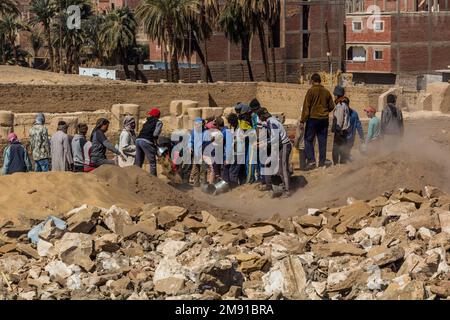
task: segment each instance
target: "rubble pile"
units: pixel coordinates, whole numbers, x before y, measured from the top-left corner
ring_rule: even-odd
[[[386,193],[370,201],[361,201],[349,198],[347,205],[336,208],[309,209],[306,215],[284,219],[277,215],[268,220],[259,222],[247,227],[231,222],[219,220],[207,212],[191,212],[179,206],[154,206],[149,204],[129,211],[113,206],[109,209],[83,206],[72,210],[59,219],[53,216],[43,221],[22,221],[22,225],[5,224],[0,227],[0,299],[281,299],[448,299],[450,295],[450,272],[448,251],[450,247],[450,196],[433,187],[428,186],[422,191],[401,189]]]

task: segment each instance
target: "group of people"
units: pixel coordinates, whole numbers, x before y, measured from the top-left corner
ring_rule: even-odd
[[[88,172],[104,164],[108,164],[124,166],[137,165],[142,167],[145,156],[149,159],[152,174],[156,175],[156,151],[157,140],[162,128],[159,109],[154,108],[148,114],[148,118],[139,134],[136,134],[136,119],[130,115],[125,116],[123,120],[123,128],[121,132],[118,145],[113,145],[106,136],[110,123],[108,119],[99,118],[88,139],[87,135],[89,130],[87,123],[79,123],[76,127],[76,134],[72,136],[68,134],[68,124],[64,121],[58,121],[57,130],[50,138],[45,122],[45,114],[39,113],[36,117],[35,122],[29,131],[30,148],[34,162],[34,172],[61,171]],[[2,176],[18,172],[28,172],[33,170],[31,161],[26,148],[19,140],[16,133],[12,132],[8,134],[8,145],[3,152],[3,159]],[[107,157],[108,150],[117,156],[113,160]]]
[[[281,121],[262,106],[256,98],[248,104],[240,102],[235,105],[234,112],[224,117],[196,118],[187,138],[177,142],[183,146],[176,153],[168,152],[164,154],[171,163],[171,168],[178,173],[183,182],[198,186],[215,184],[219,181],[224,181],[231,187],[245,184],[260,183],[259,189],[270,191],[277,185],[281,196],[289,196],[291,191],[290,177],[292,173],[290,158],[293,146],[301,150],[300,154],[305,154],[306,161],[303,169],[308,170],[333,164],[342,164],[351,161],[351,150],[358,134],[363,151],[374,149],[382,137],[397,137],[403,134],[403,113],[396,105],[396,96],[391,94],[387,96],[387,105],[382,109],[381,120],[377,118],[375,108],[369,107],[364,110],[369,120],[368,132],[366,138],[358,114],[352,107],[343,87],[336,85],[332,95],[321,83],[320,75],[315,74],[311,76],[312,85],[305,97],[294,143],[290,139],[286,130]],[[77,125],[75,137],[68,135],[68,124],[64,121],[60,121],[56,132],[50,139],[45,123],[45,118],[42,113],[38,114],[34,124],[29,131],[29,139],[36,172],[63,171],[88,172],[104,164],[114,164],[122,166],[136,165],[142,167],[146,157],[149,162],[151,175],[157,176],[157,158],[163,124],[160,118],[160,110],[155,108],[151,110],[139,134],[136,133],[136,119],[130,115],[123,117],[123,128],[117,145],[113,145],[106,136],[109,126],[109,120],[102,118],[98,120],[88,140],[88,126],[82,122]],[[4,149],[2,174],[32,171],[32,163],[26,149],[18,139],[15,133],[10,133],[8,137],[9,145]],[[332,153],[332,161],[327,160],[327,139],[331,112],[333,116],[331,130],[334,135]],[[319,160],[317,164],[315,154],[315,142],[316,138],[318,142]],[[106,154],[108,150],[116,155],[115,160],[108,158]],[[174,146],[172,138],[168,140],[172,150]],[[275,164],[275,170],[268,171]]]
[[[331,94],[321,83],[321,78],[319,74],[313,74],[311,78],[312,86],[306,94],[297,132],[304,138],[304,147],[306,159],[306,171],[319,167],[328,166],[332,164],[342,164],[351,161],[351,150],[355,143],[356,134],[359,135],[361,146],[364,151],[372,149],[381,142],[381,137],[385,138],[402,136],[404,128],[402,110],[396,106],[397,97],[391,93],[387,97],[387,105],[382,109],[381,120],[376,116],[377,109],[368,106],[364,111],[369,119],[368,132],[364,138],[364,132],[357,112],[351,106],[349,98],[345,94],[345,89],[341,86],[336,86],[333,91],[334,99]],[[327,159],[327,141],[330,115],[333,111],[333,119],[331,130],[334,135],[332,154],[332,161]],[[315,141],[316,137],[318,142],[319,156],[319,163],[316,162],[315,153]]]
[[[183,149],[187,154],[183,162],[178,164],[178,169],[183,181],[187,183],[191,182],[195,187],[214,184],[219,181],[224,181],[232,188],[239,185],[256,183],[260,183],[260,190],[272,190],[273,179],[276,175],[280,178],[277,184],[282,186],[281,196],[290,196],[290,176],[292,172],[289,162],[292,145],[285,128],[278,118],[274,116],[255,98],[248,104],[238,102],[234,108],[234,112],[226,116],[226,125],[223,117],[214,117],[206,119],[196,118],[194,122],[194,126],[189,135],[188,145]],[[277,154],[270,158],[262,158],[260,149],[264,148],[269,154],[272,146],[277,149]],[[278,162],[274,170],[267,174],[268,168],[273,162]],[[261,131],[265,131],[267,135],[261,136]]]

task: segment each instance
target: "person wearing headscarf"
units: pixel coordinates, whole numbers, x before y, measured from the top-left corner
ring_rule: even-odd
[[[136,140],[136,156],[134,164],[142,168],[146,156],[150,164],[150,172],[153,176],[157,176],[157,164],[156,160],[157,152],[157,144],[158,138],[162,131],[163,123],[159,120],[160,116],[160,109],[154,108],[148,112],[148,116],[147,120],[144,124]]]
[[[130,115],[126,115],[123,120],[123,127],[122,131],[120,135],[118,149],[125,157],[123,161],[120,157],[118,162],[120,167],[125,167],[133,165],[135,160],[136,152],[136,147],[135,143],[136,139],[136,135],[135,131],[136,127],[136,121],[134,117]]]
[[[45,117],[43,113],[39,113],[36,117],[34,125],[30,128],[29,133],[29,137],[32,154],[33,159],[35,163],[35,172],[45,172],[49,171],[50,157],[51,159],[50,144],[49,137],[47,128],[45,126]]]
[[[198,187],[202,184],[207,183],[207,166],[203,160],[204,137],[206,129],[205,122],[202,118],[198,117],[194,121],[194,126],[190,136],[189,148],[191,152],[192,156],[192,162],[191,175],[193,182],[193,187]]]
[[[117,161],[107,159],[106,154],[107,149],[123,159],[124,157],[118,149],[114,147],[110,141],[107,138],[105,134],[109,128],[109,120],[102,118],[97,120],[96,125],[91,134],[91,142],[92,144],[90,154],[90,162],[92,166],[96,168],[104,164],[108,164],[115,165]]]
[[[74,172],[84,172],[84,165],[85,161],[84,152],[84,148],[87,141],[86,135],[88,131],[88,126],[84,123],[79,123],[77,126],[77,132],[73,138],[71,144],[74,163]]]
[[[69,137],[67,133],[68,127],[67,123],[64,121],[59,121],[58,124],[57,131],[51,138],[51,157],[52,171],[71,171],[73,166],[73,161],[71,145]]]
[[[3,155],[3,165],[1,173],[4,175],[12,174],[18,172],[27,172],[32,171],[32,165],[26,149],[21,143],[18,139],[16,133],[8,133],[7,139],[9,144],[5,149]]]

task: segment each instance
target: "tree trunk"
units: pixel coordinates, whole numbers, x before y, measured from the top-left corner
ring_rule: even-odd
[[[246,60],[249,77],[249,79],[252,83],[254,81],[254,77],[250,60],[249,53],[249,39],[245,39],[247,40],[242,40],[242,42],[241,44],[244,50],[245,60]]]
[[[211,71],[208,65],[205,57],[202,50],[196,37],[194,35],[192,43],[194,47],[194,51],[197,52],[198,55],[207,73],[207,76],[210,82],[214,82],[213,79]]]
[[[269,20],[268,25],[269,46],[271,48],[272,68],[272,80],[273,82],[277,82],[276,71],[276,57],[274,39],[273,31],[272,27],[273,28],[271,20]]]
[[[129,71],[127,58],[125,50],[122,48],[120,48],[120,55],[122,62],[121,60],[124,70],[126,79],[131,79],[130,75],[130,71]]]
[[[169,79],[168,61],[168,56],[166,48],[166,46],[164,43],[164,58],[165,72],[165,76],[167,81],[172,81],[172,79]]]
[[[171,57],[170,63],[171,65],[171,78],[172,82],[178,82],[179,78],[178,58],[176,45],[175,36],[172,27],[169,22],[166,27],[167,27],[168,38],[169,42],[169,49]]]
[[[262,56],[263,61],[265,69],[265,80],[270,83],[270,72],[268,63],[267,48],[265,38],[265,34],[264,27],[262,23],[262,21],[258,20],[257,22],[257,26],[260,43]]]
[[[48,25],[46,25],[44,26],[47,40],[48,52],[49,53],[50,67],[51,71],[55,71],[54,60],[54,54],[51,39],[51,35],[50,26]]]

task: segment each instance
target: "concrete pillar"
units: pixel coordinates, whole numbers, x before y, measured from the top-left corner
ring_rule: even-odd
[[[126,115],[130,115],[134,117],[136,121],[136,131],[140,130],[139,129],[139,118],[140,106],[135,104],[114,104],[111,108],[111,119],[110,130],[113,132],[120,132],[123,127],[123,119]]]

